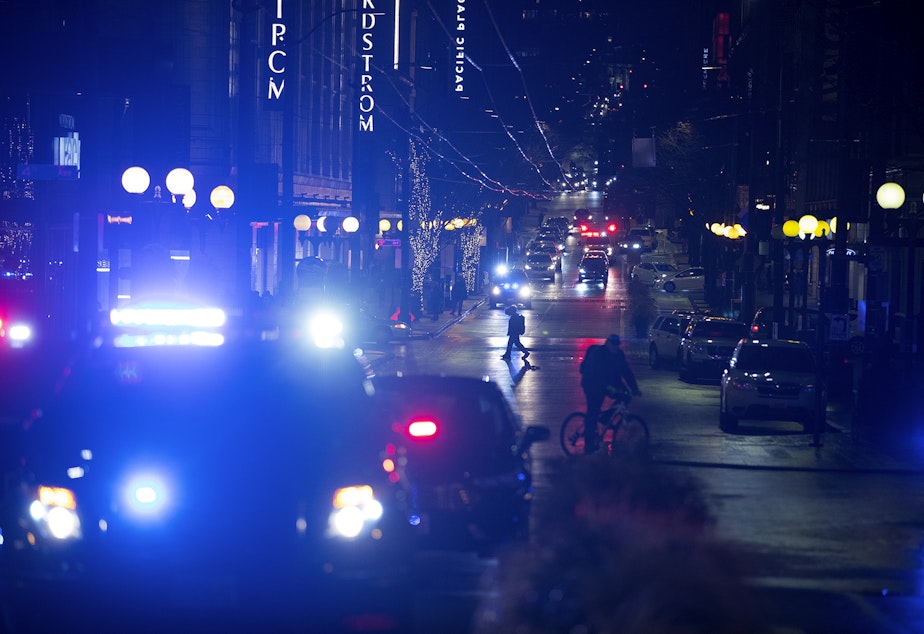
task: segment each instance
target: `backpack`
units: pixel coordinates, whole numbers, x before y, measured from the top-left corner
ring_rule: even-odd
[[[521,335],[525,333],[525,316],[521,314],[516,314],[511,316],[511,332],[517,335]]]
[[[591,373],[599,371],[601,364],[598,357],[602,350],[603,346],[599,345],[591,345],[586,351],[585,356],[580,365],[580,372],[582,375],[586,373]]]

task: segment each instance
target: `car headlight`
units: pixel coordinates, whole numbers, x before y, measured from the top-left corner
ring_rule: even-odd
[[[14,323],[8,328],[7,333],[9,340],[14,347],[25,345],[32,337],[32,330],[27,324],[19,323]]]
[[[344,327],[342,320],[338,317],[330,313],[320,313],[312,317],[309,321],[308,328],[312,342],[319,348],[329,348],[342,347],[344,343],[343,335]]]
[[[501,294],[501,290],[500,286],[494,286],[492,289],[492,294],[495,295],[499,295]]]
[[[59,540],[76,539],[81,538],[81,529],[74,492],[66,488],[41,485],[37,488],[35,497],[29,506],[29,513],[41,533]]]
[[[127,481],[123,490],[123,500],[127,509],[136,517],[146,517],[151,518],[163,516],[170,503],[168,492],[169,486],[163,478],[154,474],[135,475]]]
[[[531,296],[531,288],[528,286],[524,286],[520,288],[518,292],[518,296],[522,298],[527,298]]]
[[[383,515],[383,508],[381,504],[376,498],[372,487],[368,485],[343,487],[336,490],[333,496],[328,531],[329,536],[337,538],[352,539],[364,534],[372,532],[375,526]]]

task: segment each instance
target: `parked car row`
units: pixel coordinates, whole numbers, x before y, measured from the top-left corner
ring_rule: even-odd
[[[655,369],[670,365],[677,367],[681,380],[718,379],[720,388],[719,424],[724,431],[735,431],[741,419],[797,421],[808,430],[823,414],[826,403],[826,394],[817,372],[817,354],[807,342],[788,339],[774,339],[766,330],[764,319],[767,310],[758,310],[751,324],[738,320],[689,311],[677,311],[657,317],[649,331],[648,340],[649,364]]]

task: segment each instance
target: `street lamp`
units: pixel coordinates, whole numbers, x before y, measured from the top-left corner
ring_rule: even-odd
[[[144,240],[141,251],[136,256],[136,260],[140,260],[145,247],[159,243],[169,232],[159,230],[158,222],[163,209],[152,207],[149,213],[143,213],[139,204],[142,196],[148,189],[151,183],[150,174],[141,166],[131,166],[122,173],[121,180],[122,187],[135,201],[133,212],[137,212],[140,216],[135,224],[149,227],[147,231],[142,231],[145,235],[135,236]],[[180,202],[188,219],[201,222],[190,213],[198,198],[194,188],[195,180],[191,172],[184,168],[174,168],[167,173],[164,183],[172,198],[173,203]],[[119,253],[120,248],[118,232],[113,231],[110,249],[110,303],[114,306],[119,297],[118,288]],[[228,186],[220,185],[211,190],[210,200],[216,211],[230,208],[234,202],[234,193]],[[200,252],[205,250],[205,227],[199,227],[200,235]],[[154,202],[160,202],[160,185],[154,187]],[[153,271],[144,271],[142,267],[137,267],[142,275]],[[211,214],[206,214],[207,219],[212,220]]]
[[[828,252],[827,244],[838,227],[837,219],[833,218],[829,221],[821,220],[811,214],[805,214],[797,220],[790,219],[784,222],[782,226],[774,226],[771,230],[771,236],[779,240],[785,240],[790,253],[790,278],[789,323],[792,328],[794,321],[795,274],[794,265],[794,256],[796,251],[804,252],[803,267],[800,276],[802,281],[801,300],[804,315],[808,314],[807,308],[809,279],[808,257],[814,247],[818,246],[817,273],[818,281],[816,333],[816,358],[820,386],[825,372],[825,356],[824,352],[826,340],[825,325],[825,303],[824,299],[826,271],[826,264]],[[825,419],[822,390],[817,390],[819,400],[813,434],[813,446],[821,446],[820,435]],[[846,332],[842,333],[846,340]]]
[[[210,194],[210,202],[217,212],[230,208],[234,204],[235,198],[233,191],[227,186],[223,185],[216,186]]]
[[[803,267],[800,273],[801,288],[799,289],[801,302],[804,310],[808,299],[809,276],[808,255],[813,247],[818,246],[818,276],[819,284],[818,303],[821,304],[821,292],[826,274],[826,262],[827,248],[818,240],[829,240],[837,227],[837,219],[833,217],[830,221],[820,220],[812,214],[805,214],[797,220],[789,219],[780,226],[774,226],[771,230],[771,237],[785,241],[790,254],[789,278],[790,282],[789,321],[791,326],[795,320],[794,315],[796,286],[794,255],[798,252],[804,253]]]
[[[900,214],[897,219],[899,222],[894,237],[899,239],[899,246],[907,246],[906,255],[907,261],[897,267],[896,273],[905,280],[904,317],[902,325],[902,341],[909,351],[916,352],[916,346],[913,310],[915,301],[916,282],[915,275],[917,264],[916,260],[917,218],[914,214],[914,203],[910,203],[912,207],[910,215]],[[896,212],[904,207],[906,199],[905,190],[900,184],[893,182],[888,182],[881,185],[876,192],[876,200],[879,206],[887,212]],[[885,224],[891,224],[892,218],[887,218]]]
[[[177,196],[181,196],[193,190],[194,186],[194,178],[191,172],[184,168],[173,168],[167,175],[165,179],[165,183],[168,190],[171,194],[173,203],[177,203]]]
[[[753,301],[744,301],[749,295],[746,291],[750,272],[743,262],[743,256],[739,256],[737,246],[745,243],[746,229],[739,223],[727,225],[723,222],[705,223],[706,234],[714,235],[711,244],[718,247],[710,250],[714,255],[704,263],[707,269],[707,280],[715,282],[714,286],[706,288],[707,298],[711,306],[720,308],[723,314],[737,314],[743,319],[742,313],[746,311],[753,313]],[[740,294],[735,298],[735,288],[740,289]]]

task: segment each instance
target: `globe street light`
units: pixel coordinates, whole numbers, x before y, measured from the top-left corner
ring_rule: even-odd
[[[233,191],[227,186],[221,185],[214,188],[210,194],[210,202],[215,209],[219,212],[225,209],[229,209],[234,204],[235,198]]]
[[[168,190],[172,196],[172,202],[176,202],[177,196],[181,196],[192,190],[194,186],[194,178],[191,172],[184,168],[173,168],[167,175],[165,181]]]
[[[907,244],[907,260],[904,266],[897,266],[896,273],[905,279],[905,314],[902,326],[902,341],[910,351],[916,350],[915,332],[913,310],[915,302],[916,286],[915,273],[917,264],[916,257],[917,219],[912,215],[906,215],[902,213],[899,217],[899,225],[895,237],[901,239],[902,245]],[[876,201],[883,210],[893,212],[903,208],[906,199],[905,190],[900,184],[893,182],[888,182],[881,185],[876,192]],[[888,222],[883,224],[892,224]]]
[[[168,220],[164,215],[166,209],[158,205],[148,208],[149,213],[141,213],[140,198],[148,189],[151,183],[150,175],[143,167],[133,166],[125,170],[121,177],[122,188],[136,200],[133,211],[139,214],[135,225],[142,224],[140,234],[136,238],[145,240],[142,246],[150,247],[161,242],[169,233],[165,227],[159,227],[159,224]],[[189,220],[198,225],[203,219],[189,213],[198,200],[194,187],[195,181],[193,174],[186,168],[174,168],[167,173],[164,183],[171,195],[173,204],[180,201]],[[118,297],[118,250],[120,249],[118,231],[113,231],[110,259],[110,290],[113,303]],[[212,190],[210,200],[216,211],[230,208],[234,202],[234,193],[228,186],[220,185]],[[136,255],[138,276],[150,273],[157,269],[140,265],[146,249],[141,249]],[[198,226],[200,251],[205,252],[205,226]],[[161,202],[160,185],[154,187],[154,202]],[[121,223],[132,224],[130,219],[119,219]],[[189,259],[185,257],[171,255],[171,259]],[[207,219],[212,219],[212,214],[206,214]]]
[[[150,177],[147,171],[143,168],[137,166],[133,166],[124,171],[121,180],[122,185],[124,190],[130,194],[141,194],[145,192],[150,184]]]

